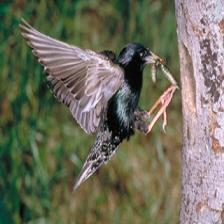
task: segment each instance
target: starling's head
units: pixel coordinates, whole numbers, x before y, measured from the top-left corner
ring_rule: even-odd
[[[162,59],[153,53],[151,52],[149,48],[146,48],[142,45],[138,43],[130,43],[123,48],[119,55],[118,59],[118,63],[125,67],[134,67],[138,68],[142,70],[146,64],[163,64],[164,62]]]

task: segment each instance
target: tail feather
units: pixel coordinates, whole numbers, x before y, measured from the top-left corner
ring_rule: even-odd
[[[78,177],[75,182],[73,189],[73,191],[77,190],[77,188],[91,176],[104,162],[104,161],[101,157],[101,155],[94,154],[90,154],[87,159],[85,163],[82,168],[82,169]]]
[[[83,167],[80,174],[79,175],[75,182],[73,189],[73,191],[76,191],[77,189],[81,184],[82,183],[94,172],[96,171],[92,171],[92,163],[87,161],[85,165]]]
[[[112,134],[108,129],[98,133],[97,138],[94,144],[91,149],[89,154],[78,177],[75,182],[73,190],[74,191],[84,182],[102,165],[108,162],[115,152],[118,146],[122,140],[120,137],[116,136],[112,137]]]

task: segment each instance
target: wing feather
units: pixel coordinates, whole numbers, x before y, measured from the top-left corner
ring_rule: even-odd
[[[122,68],[113,62],[108,57],[90,50],[84,50],[78,47],[70,45],[52,38],[41,33],[29,25],[26,21],[22,20],[20,26],[22,32],[22,36],[27,40],[28,44],[32,49],[33,54],[37,57],[39,62],[44,66],[44,70],[48,73],[47,79],[51,83],[51,87],[56,98],[61,102],[68,106],[73,116],[82,128],[88,133],[94,133],[98,128],[102,115],[102,111],[106,108],[108,101],[119,88],[124,80],[124,73]]]

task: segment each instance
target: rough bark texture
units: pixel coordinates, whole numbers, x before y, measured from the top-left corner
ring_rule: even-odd
[[[182,196],[180,216],[180,223],[185,224],[191,224],[198,223],[203,224],[224,223],[224,94],[224,10],[224,0],[175,0],[176,8],[177,28],[179,48],[181,75],[183,115],[183,121],[184,125],[183,134],[182,165]]]

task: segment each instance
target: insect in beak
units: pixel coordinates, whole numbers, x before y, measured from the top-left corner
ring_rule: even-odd
[[[152,64],[152,71],[151,69],[152,81],[155,82],[156,82],[156,74],[158,67],[160,67],[162,71],[166,78],[170,81],[172,85],[174,85],[178,87],[177,83],[170,71],[168,69],[166,65],[166,61],[161,58],[152,52],[150,50],[150,54],[151,55],[147,56],[147,60],[148,59],[146,63],[148,64]]]

